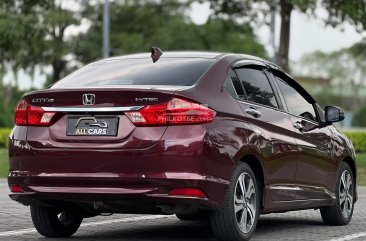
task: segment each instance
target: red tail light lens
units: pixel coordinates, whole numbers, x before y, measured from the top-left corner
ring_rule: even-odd
[[[166,125],[192,124],[196,124],[209,123],[215,118],[216,112],[206,106],[181,99],[174,98],[167,103],[146,106],[142,109],[138,111],[128,112],[126,114],[133,123],[137,126]]]
[[[194,188],[176,188],[169,192],[169,195],[172,196],[183,196],[192,197],[205,198],[206,196],[206,195],[202,190]]]
[[[11,185],[10,187],[10,191],[13,193],[20,193],[24,192],[21,186],[15,185]]]
[[[27,125],[27,113],[28,105],[26,101],[24,100],[22,100],[17,106],[15,112],[15,118],[14,120],[16,125]]]
[[[25,126],[49,126],[53,117],[56,114],[53,112],[48,112],[44,111],[42,107],[39,107],[31,106],[24,100],[22,100],[18,105],[16,108],[15,112],[15,116],[14,120],[16,125]]]

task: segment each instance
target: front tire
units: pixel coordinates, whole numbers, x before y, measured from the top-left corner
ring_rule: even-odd
[[[79,228],[83,218],[79,216],[73,214],[73,213],[66,211],[59,212],[54,209],[44,207],[34,206],[30,207],[32,221],[34,226],[38,232],[42,235],[46,237],[57,238],[64,238],[69,237],[75,233]]]
[[[352,171],[350,167],[347,163],[342,163],[339,174],[338,174],[336,190],[336,202],[333,206],[321,208],[320,210],[322,218],[325,224],[330,225],[347,225],[351,220],[353,214],[354,206],[354,189],[355,191],[354,183],[354,179]]]
[[[245,163],[239,163],[234,171],[231,178],[229,187],[227,191],[224,207],[221,208],[213,212],[210,217],[211,224],[213,231],[219,240],[226,241],[248,241],[254,233],[259,215],[260,197],[258,182],[250,166]]]

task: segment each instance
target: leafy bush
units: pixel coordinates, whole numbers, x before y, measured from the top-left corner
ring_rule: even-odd
[[[7,128],[0,128],[0,148],[4,148],[8,147],[9,136],[11,131],[11,129]]]
[[[366,152],[366,132],[360,131],[346,131],[344,132],[343,132],[352,142],[356,152]]]
[[[354,115],[353,122],[353,126],[362,127],[366,127],[366,107],[361,108],[358,112]]]

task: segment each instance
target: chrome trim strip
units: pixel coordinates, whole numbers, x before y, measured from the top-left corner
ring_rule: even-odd
[[[90,108],[86,107],[42,107],[45,111],[50,112],[121,112],[137,110],[138,110],[144,107],[142,106],[132,106],[128,107],[94,107]]]

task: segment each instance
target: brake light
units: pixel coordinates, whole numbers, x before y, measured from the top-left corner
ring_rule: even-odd
[[[16,125],[25,126],[49,126],[53,117],[56,114],[53,112],[47,112],[41,107],[32,106],[28,104],[25,100],[22,100],[18,105],[16,108],[15,112],[15,116],[14,120]]]
[[[200,124],[212,122],[216,114],[216,112],[206,106],[181,99],[175,98],[166,103],[154,105],[149,105],[138,111],[127,112],[126,114],[129,118],[136,126],[167,125],[192,124]]]

